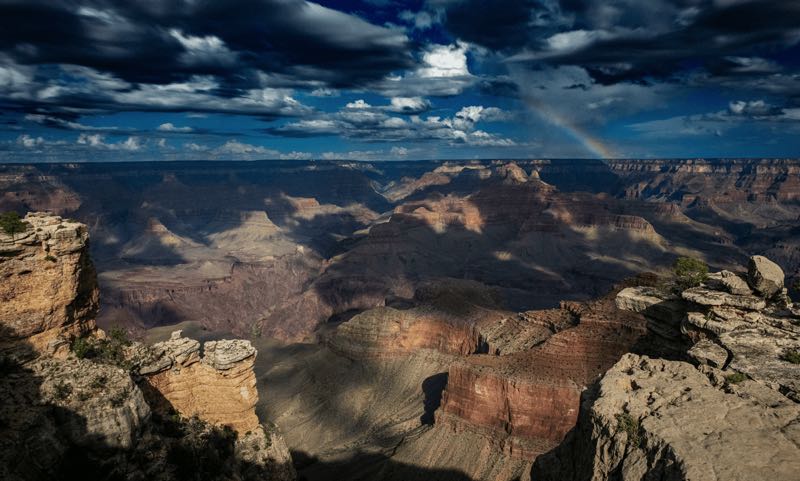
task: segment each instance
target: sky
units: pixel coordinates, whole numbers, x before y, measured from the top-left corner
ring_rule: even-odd
[[[415,0],[306,1],[291,0],[0,0],[0,162],[45,162],[167,160],[328,159],[387,160],[501,158],[800,157],[800,0]]]

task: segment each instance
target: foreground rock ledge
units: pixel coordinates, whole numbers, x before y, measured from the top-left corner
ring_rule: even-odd
[[[561,481],[622,479],[627,481],[648,479],[710,481],[751,481],[757,479],[786,480],[797,479],[800,465],[800,406],[777,392],[750,379],[731,386],[718,371],[708,367],[697,368],[688,363],[650,358],[629,354],[619,361],[584,399],[577,427],[563,445],[536,460],[531,479]]]

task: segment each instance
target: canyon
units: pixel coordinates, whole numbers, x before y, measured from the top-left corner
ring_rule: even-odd
[[[113,339],[120,328],[138,340],[123,348],[129,374],[113,374],[114,386],[130,394],[121,408],[128,427],[114,442],[132,452],[150,435],[148,424],[175,415],[235,431],[236,469],[274,469],[273,475],[309,479],[437,479],[502,481],[516,479],[747,479],[768,468],[775,479],[791,479],[798,453],[798,368],[782,358],[797,349],[799,312],[791,300],[800,271],[800,163],[794,160],[545,160],[366,163],[336,162],[276,162],[0,165],[0,210],[46,210],[66,217],[34,213],[25,218],[34,228],[17,239],[0,238],[2,284],[4,345],[32,345],[34,364],[44,362],[106,367],[70,353],[75,338]],[[678,290],[670,286],[672,263],[680,256],[702,259],[714,271],[700,286]],[[758,463],[759,450],[745,451],[747,438],[760,446],[776,446],[777,467]],[[726,407],[717,424],[701,418],[706,405]],[[70,368],[44,375],[48,394]],[[727,468],[751,457],[750,471]],[[690,426],[676,428],[663,420],[673,417]],[[71,380],[75,395],[91,388]]]

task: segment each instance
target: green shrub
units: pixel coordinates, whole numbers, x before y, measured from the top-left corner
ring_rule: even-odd
[[[67,384],[60,380],[54,387],[54,397],[58,400],[63,400],[69,397],[73,390],[71,385]]]
[[[800,364],[800,351],[793,349],[786,349],[780,357],[781,360],[794,364]]]
[[[48,254],[45,256],[45,260],[49,261],[54,263],[57,262],[57,258],[52,255]]]
[[[131,344],[131,342],[126,331],[122,328],[118,326],[110,328],[108,338],[114,343],[118,344],[122,346],[126,346]]]
[[[13,238],[17,234],[25,232],[30,228],[30,224],[22,221],[18,213],[14,211],[11,211],[0,214],[0,227],[5,233]]]
[[[748,379],[746,375],[740,372],[736,372],[725,377],[726,381],[731,384],[737,384],[742,382]]]
[[[702,261],[696,258],[680,257],[675,262],[673,268],[676,283],[680,288],[685,289],[698,286],[708,278],[708,266]]]
[[[616,415],[617,425],[617,431],[623,431],[626,433],[629,444],[638,445],[640,441],[639,435],[640,427],[640,422],[628,413],[624,412]]]
[[[131,360],[126,357],[125,351],[125,347],[131,344],[126,332],[124,329],[118,327],[110,328],[107,339],[77,338],[72,345],[72,350],[76,357],[90,359],[99,363],[113,365],[128,370],[132,368],[133,364]]]
[[[86,338],[82,338],[80,337],[73,340],[71,347],[72,351],[78,359],[83,359],[88,357],[92,357],[93,351],[93,347],[91,342]]]

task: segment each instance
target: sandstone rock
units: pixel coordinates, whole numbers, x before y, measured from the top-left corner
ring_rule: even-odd
[[[784,280],[785,278],[783,270],[776,264],[765,257],[761,256],[751,256],[748,268],[748,282],[753,289],[763,296],[767,298],[771,297],[780,291],[784,286]]]
[[[276,432],[275,428],[267,429],[260,425],[253,430],[245,433],[238,438],[236,444],[236,455],[239,461],[245,464],[249,464],[251,468],[245,468],[242,474],[247,479],[261,479],[275,481],[290,481],[295,480],[297,476],[288,447],[281,435]]]
[[[596,389],[589,392],[582,403],[577,427],[568,440],[554,451],[536,460],[531,478],[545,481],[598,481],[612,479],[635,481],[652,479],[701,481],[771,479],[795,479],[800,469],[800,406],[756,382],[746,381],[738,385],[735,392],[727,392],[700,370],[687,363],[654,359],[628,354],[606,373]]]
[[[766,308],[766,303],[764,300],[752,295],[737,295],[713,290],[703,287],[694,287],[686,290],[682,292],[683,299],[705,306],[724,306],[740,308],[751,310],[760,310]]]
[[[64,342],[55,342],[59,338],[70,339],[91,332],[95,327],[95,318],[98,308],[98,292],[95,270],[89,257],[87,227],[82,224],[44,213],[27,214],[24,221],[30,224],[30,229],[25,233],[12,238],[0,232],[0,247],[6,253],[0,257],[0,325],[3,329],[0,345],[12,346],[18,341],[24,340],[40,352],[47,352],[51,349],[59,349],[65,355]]]
[[[722,347],[710,340],[705,339],[698,342],[688,351],[688,355],[699,363],[702,364],[706,364],[720,369],[724,367],[728,357],[728,352]]]
[[[168,340],[152,346],[153,359],[143,363],[138,371],[144,378],[147,388],[145,392],[162,412],[173,408],[182,415],[188,417],[196,415],[201,419],[217,425],[228,425],[242,433],[256,429],[260,425],[254,409],[258,399],[255,374],[253,368],[256,352],[249,341],[239,340],[208,341],[203,347],[204,357],[199,357],[200,345],[198,341],[182,337],[179,330]]]

